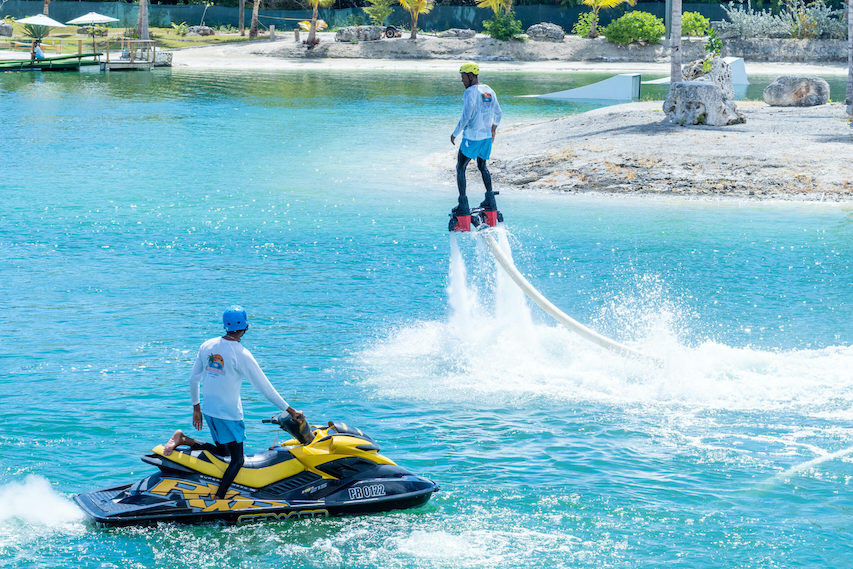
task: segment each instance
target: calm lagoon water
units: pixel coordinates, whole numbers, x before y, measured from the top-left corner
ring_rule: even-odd
[[[455,75],[350,73],[202,73],[177,70],[147,74],[1,74],[3,134],[0,138],[0,295],[5,326],[0,352],[0,567],[403,567],[751,567],[848,567],[853,565],[853,458],[853,213],[848,205],[678,201],[516,194],[500,196],[515,262],[552,301],[585,324],[664,360],[662,369],[619,360],[557,327],[502,280],[475,236],[458,238],[467,278],[451,280],[446,212],[454,203],[452,131],[462,94]],[[151,470],[137,458],[178,428],[191,428],[187,376],[199,343],[218,333],[221,308],[236,301],[248,307],[253,325],[245,340],[282,394],[316,421],[343,419],[370,433],[394,460],[441,483],[442,491],[422,509],[371,516],[232,527],[213,525],[104,530],[84,522],[69,496],[89,489],[141,478]],[[510,122],[549,118],[586,109],[511,96],[565,89],[583,77],[507,74],[490,77]],[[259,422],[274,409],[248,388],[244,390],[249,449],[267,447],[276,435]],[[480,188],[471,171],[472,195]]]

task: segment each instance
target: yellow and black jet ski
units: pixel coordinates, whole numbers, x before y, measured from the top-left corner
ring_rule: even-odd
[[[329,422],[328,426],[294,432],[305,444],[293,438],[268,451],[245,457],[245,461],[224,499],[215,499],[215,492],[229,460],[206,450],[175,450],[167,457],[161,444],[141,459],[159,468],[157,472],[138,482],[79,494],[74,499],[85,513],[99,523],[107,525],[127,525],[166,522],[192,523],[210,521],[239,523],[262,520],[305,518],[377,512],[415,507],[426,503],[439,488],[435,482],[415,475],[379,453],[379,446],[360,430],[340,422]],[[286,413],[263,421],[289,429]]]

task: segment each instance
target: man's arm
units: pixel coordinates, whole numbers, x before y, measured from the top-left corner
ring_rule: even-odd
[[[272,403],[282,410],[286,412],[295,420],[302,423],[305,419],[301,411],[297,411],[288,404],[275,389],[254,358],[247,349],[244,353],[245,358],[243,362],[244,372],[254,387]]]
[[[201,430],[203,426],[202,414],[201,412],[199,387],[202,379],[203,367],[201,352],[199,352],[192,370],[190,378],[190,387],[191,401],[193,405],[193,413],[192,424],[196,430]]]
[[[452,144],[457,136],[458,137],[468,125],[471,121],[475,113],[476,105],[476,89],[469,88],[465,92],[463,99],[463,110],[462,115],[451,137]]]
[[[491,127],[492,139],[494,140],[496,133],[498,127],[501,121],[502,117],[502,111],[496,95],[495,94],[494,101],[495,106],[494,110],[493,123]]]

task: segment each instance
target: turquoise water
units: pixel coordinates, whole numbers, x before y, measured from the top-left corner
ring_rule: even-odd
[[[451,273],[446,212],[453,203],[451,132],[462,95],[455,75],[338,73],[192,73],[175,70],[165,74],[0,74],[1,137],[0,294],[6,325],[0,352],[0,566],[5,567],[461,567],[849,567],[853,562],[851,477],[853,442],[853,214],[849,205],[747,203],[514,194],[500,197],[517,266],[557,305],[593,328],[665,361],[661,368],[615,358],[555,325],[502,279],[473,235],[458,239],[467,274]],[[77,492],[141,478],[152,470],[137,458],[178,428],[191,429],[187,379],[199,343],[218,333],[220,310],[235,301],[247,306],[253,326],[244,340],[283,395],[317,422],[338,418],[361,427],[397,462],[440,483],[442,490],[422,509],[371,516],[232,527],[213,525],[104,530],[84,522],[69,497]],[[565,76],[506,74],[492,79],[510,123],[583,110],[509,95],[566,89]],[[243,391],[249,449],[269,446],[276,434],[259,421],[274,409],[248,388]]]

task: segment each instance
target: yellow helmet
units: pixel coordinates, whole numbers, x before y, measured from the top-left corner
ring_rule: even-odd
[[[479,75],[479,67],[477,63],[471,62],[465,62],[460,68],[460,73],[471,73],[475,75]]]

